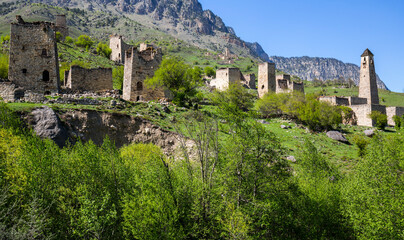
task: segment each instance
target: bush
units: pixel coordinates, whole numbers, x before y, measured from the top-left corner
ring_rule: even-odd
[[[106,44],[100,42],[97,46],[97,49],[96,50],[98,55],[103,56],[109,59],[112,52],[111,48]]]
[[[76,46],[88,49],[94,44],[94,42],[90,37],[85,35],[81,35],[81,37],[80,35],[75,43]]]
[[[365,137],[361,136],[355,135],[353,139],[353,141],[358,148],[358,153],[359,157],[361,157],[365,156],[366,152],[366,148],[369,143],[369,142]]]
[[[384,130],[388,123],[387,119],[387,115],[380,113],[382,112],[376,111],[372,111],[369,115],[369,116],[376,125],[377,128],[381,130]]]
[[[59,42],[61,41],[59,40],[61,40],[63,36],[60,32],[56,32],[55,37],[56,35],[56,41]]]
[[[401,128],[402,122],[403,121],[401,117],[396,115],[394,115],[393,118],[393,120],[395,124],[395,129],[398,130]]]
[[[6,54],[1,54],[0,52],[0,78],[5,79],[9,78],[8,77],[9,60],[9,56]]]
[[[69,37],[71,36],[66,36],[65,41],[63,41],[67,44],[72,44],[74,42],[73,38]]]
[[[216,73],[216,72],[213,68],[208,66],[209,67],[205,67],[204,72],[206,76],[211,77],[215,77]]]

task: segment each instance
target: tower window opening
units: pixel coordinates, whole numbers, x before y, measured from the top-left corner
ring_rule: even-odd
[[[22,73],[25,74],[27,73],[27,69],[22,69]]]
[[[142,82],[137,82],[137,91],[142,91],[143,89],[143,87]]]
[[[43,81],[48,82],[50,79],[49,75],[49,71],[45,70],[45,72],[44,70],[42,76],[43,74],[43,79],[42,77]]]
[[[44,56],[47,56],[47,50],[46,49],[42,49],[42,54],[40,55]]]

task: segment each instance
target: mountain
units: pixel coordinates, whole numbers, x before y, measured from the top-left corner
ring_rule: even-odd
[[[324,80],[330,80],[343,78],[344,80],[352,79],[358,86],[360,77],[360,67],[357,65],[349,63],[343,63],[342,61],[332,58],[306,57],[308,56],[300,57],[290,57],[290,58],[275,56],[269,57],[276,65],[277,69],[283,71],[292,75],[296,75],[302,79],[311,81],[315,79]],[[377,76],[377,81],[379,89],[387,89],[386,85],[380,80],[379,76]]]
[[[101,11],[111,13],[118,17],[126,17],[150,28],[161,31],[195,46],[213,51],[221,52],[227,48],[234,54],[245,57],[259,58],[265,61],[269,60],[268,56],[258,43],[249,43],[244,41],[237,36],[232,28],[225,25],[221,18],[209,10],[203,10],[202,5],[196,0],[31,0],[30,3],[41,3],[66,8],[75,8],[90,11]]]

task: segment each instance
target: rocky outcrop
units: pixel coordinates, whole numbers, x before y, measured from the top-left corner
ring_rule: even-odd
[[[330,131],[326,133],[327,136],[332,139],[337,141],[345,143],[349,143],[349,141],[342,135],[343,134],[337,131]]]
[[[62,146],[65,144],[68,139],[68,135],[66,129],[62,125],[60,120],[56,113],[49,107],[44,107],[33,110],[28,116],[27,119],[28,124],[32,127],[34,131],[39,137],[53,140],[57,145]]]
[[[269,59],[276,64],[276,68],[289,74],[297,76],[304,80],[311,81],[315,79],[324,80],[343,79],[347,81],[351,78],[358,86],[360,77],[360,67],[354,64],[348,63],[343,63],[343,62],[333,58],[304,57],[293,57],[289,58],[276,56],[273,56]],[[378,76],[377,77],[378,87],[381,89],[387,89],[386,85],[382,82]]]

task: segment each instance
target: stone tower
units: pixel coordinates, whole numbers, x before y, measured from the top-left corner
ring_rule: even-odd
[[[276,82],[275,67],[275,63],[272,63],[267,62],[260,64],[258,70],[258,86],[257,84],[258,91],[258,97],[261,98],[267,93],[270,92],[275,92],[276,90]]]
[[[42,22],[31,22],[33,23],[24,22],[20,16],[17,16],[18,23],[11,23],[10,49],[9,80],[25,90],[29,90],[41,94],[49,94],[59,92],[59,87],[60,83],[58,57],[55,35],[54,26],[52,23]]]
[[[379,104],[378,90],[377,85],[375,68],[374,61],[372,52],[368,49],[367,48],[361,56],[360,82],[359,85],[359,97],[362,98],[366,98],[368,104]]]
[[[111,56],[111,60],[123,64],[125,61],[125,52],[131,48],[132,46],[127,44],[123,41],[122,36],[118,35],[111,35],[110,38],[110,47],[112,51]]]
[[[154,76],[154,73],[158,68],[162,60],[162,54],[161,49],[155,47],[151,45],[141,44],[139,51],[138,49],[133,47],[125,52],[125,58],[124,72],[123,89],[123,99],[128,101],[151,100],[165,97],[164,93],[157,90],[148,89],[144,86],[144,82],[146,79]]]
[[[61,33],[62,35],[62,40],[64,40],[69,34],[68,30],[67,23],[66,15],[56,15],[56,20],[55,29],[56,31]]]

